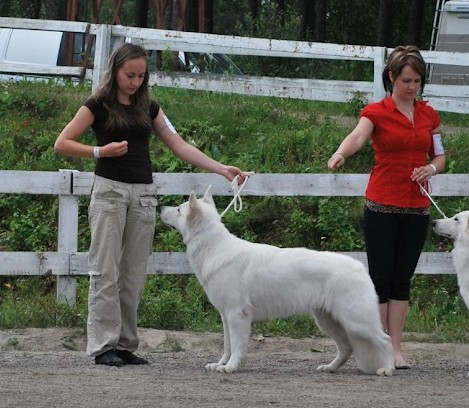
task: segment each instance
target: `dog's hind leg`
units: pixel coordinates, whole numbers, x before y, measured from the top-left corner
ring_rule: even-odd
[[[394,360],[390,338],[383,330],[378,311],[375,306],[371,303],[369,307],[364,307],[360,310],[355,310],[351,313],[340,315],[340,323],[346,333],[361,371],[367,374],[374,374],[390,376],[394,373]]]
[[[326,365],[322,365],[317,368],[318,371],[329,372],[334,372],[338,369],[348,360],[352,353],[352,347],[346,332],[342,326],[337,321],[333,319],[331,315],[322,311],[315,311],[313,315],[317,325],[323,332],[334,340],[337,348],[337,355],[331,363]]]
[[[394,372],[394,358],[390,339],[388,335],[371,327],[359,333],[350,333],[350,338],[353,345],[354,353],[361,370],[365,373],[370,374],[374,374],[388,376],[392,376]]]
[[[222,312],[221,317],[223,325],[224,333],[224,353],[220,360],[215,363],[209,363],[204,367],[208,370],[213,370],[213,371],[217,370],[219,366],[225,366],[228,362],[230,358],[231,354],[231,344],[229,326]]]

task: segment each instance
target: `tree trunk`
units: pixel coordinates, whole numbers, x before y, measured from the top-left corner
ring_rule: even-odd
[[[277,5],[277,14],[280,18],[281,24],[283,28],[285,25],[285,1],[283,0],[278,0],[276,1]]]
[[[177,30],[180,31],[185,31],[185,20],[187,9],[187,0],[178,0],[177,9]]]
[[[379,0],[379,12],[377,26],[377,46],[386,46],[390,47],[392,43],[392,28],[393,4],[393,0]]]
[[[148,18],[149,4],[148,0],[136,0],[135,5],[135,25],[138,27],[148,27]]]
[[[314,22],[314,10],[315,0],[301,0],[299,7],[300,7],[300,13],[303,17],[302,18],[300,33],[301,37],[301,40],[306,40],[310,39],[309,34],[313,32]]]
[[[251,15],[252,21],[253,26],[252,27],[253,34],[256,34],[257,30],[258,12],[259,14],[258,5],[258,0],[249,0],[249,10]]]
[[[413,0],[411,4],[411,8],[410,13],[408,31],[408,39],[407,43],[420,47],[421,43],[421,38],[422,24],[424,12],[425,0]]]
[[[164,17],[166,12],[167,4],[167,0],[153,0],[154,13],[155,17],[155,28],[160,29],[164,29]]]
[[[186,31],[193,32],[198,32],[198,0],[188,0],[187,3],[187,8],[185,22]]]
[[[318,42],[325,42],[326,38],[326,17],[327,9],[326,0],[315,0],[314,5],[314,22],[313,37],[313,41]]]
[[[165,28],[169,30],[177,30],[178,7],[178,4],[177,6],[178,0],[170,0],[168,6],[168,12],[165,16]]]
[[[213,33],[213,29],[214,23],[213,19],[214,17],[214,1],[212,0],[205,0],[205,32],[208,33]]]

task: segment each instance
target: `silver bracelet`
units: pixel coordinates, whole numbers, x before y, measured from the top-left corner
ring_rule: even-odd
[[[96,159],[100,158],[100,148],[99,146],[95,146],[93,149],[93,155],[95,159],[96,157]]]

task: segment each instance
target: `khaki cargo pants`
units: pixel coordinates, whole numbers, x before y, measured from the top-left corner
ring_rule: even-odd
[[[94,357],[111,349],[136,351],[139,341],[137,331],[137,309],[146,281],[148,261],[153,242],[157,201],[156,196],[156,186],[152,184],[132,184],[119,182],[96,176],[94,183],[88,212],[88,216],[91,233],[91,243],[89,253],[90,274],[87,332],[88,339],[87,354]]]

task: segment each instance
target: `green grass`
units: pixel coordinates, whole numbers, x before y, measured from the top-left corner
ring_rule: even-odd
[[[152,93],[183,137],[216,159],[259,173],[325,173],[327,159],[354,125],[361,105],[359,99],[344,103],[332,103],[265,97],[255,97],[154,87]],[[245,197],[242,213],[227,212],[225,224],[235,235],[248,240],[283,246],[305,246],[310,248],[340,251],[364,251],[362,224],[363,197]],[[0,147],[3,153],[0,159],[0,168],[15,170],[42,170],[74,169],[92,172],[94,163],[88,159],[71,159],[53,154],[53,144],[58,134],[73,116],[81,103],[90,93],[90,87],[56,86],[49,84],[18,83],[9,85],[0,84]],[[68,326],[82,328],[86,327],[88,278],[78,277],[77,302],[73,307],[57,303],[55,299],[55,282],[53,277],[0,277],[0,328]],[[172,330],[221,331],[221,321],[194,276],[149,276],[139,311],[139,326]],[[458,291],[455,276],[422,276],[414,277],[409,315],[406,330],[416,338],[425,338],[434,341],[469,341],[465,330],[469,325],[469,317]],[[57,197],[0,194],[0,251],[55,251],[57,247]],[[469,115],[441,113],[443,136],[447,127],[452,132],[443,139],[448,158],[447,173],[467,173],[469,150]],[[300,317],[292,319],[277,319],[255,324],[252,331],[258,334],[304,337],[320,333],[309,318]],[[177,172],[200,171],[177,159],[155,137],[150,148],[155,172]],[[158,218],[153,251],[184,251],[185,247],[178,233],[165,227]],[[347,161],[343,173],[367,173],[372,165],[372,147],[368,145]],[[90,237],[87,222],[88,197],[81,197],[80,204],[78,251],[87,251]],[[469,197],[440,197],[437,202],[447,215],[469,208]],[[449,240],[430,233],[424,251],[449,251],[453,246]],[[179,204],[184,197],[161,197],[161,205]],[[217,205],[223,209],[229,202],[229,197],[216,197]],[[84,139],[93,144],[92,134],[88,133]],[[433,207],[432,217],[441,218]]]

